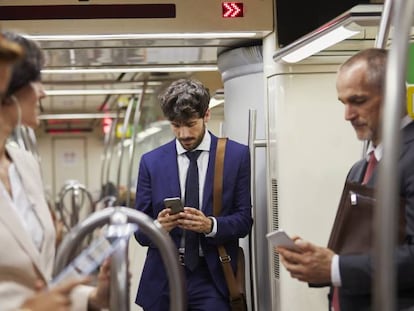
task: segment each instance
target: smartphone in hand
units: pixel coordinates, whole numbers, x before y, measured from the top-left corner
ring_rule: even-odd
[[[294,242],[286,233],[284,230],[278,230],[268,233],[266,236],[269,241],[276,247],[281,246],[294,251],[301,252],[301,250]]]
[[[164,204],[165,208],[170,208],[171,210],[171,214],[175,214],[184,211],[183,205],[180,197],[174,197],[172,198],[165,198],[164,200]]]

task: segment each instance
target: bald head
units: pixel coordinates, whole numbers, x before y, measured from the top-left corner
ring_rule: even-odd
[[[374,88],[381,92],[383,91],[385,75],[386,71],[387,51],[385,49],[375,48],[369,48],[371,49],[366,49],[359,52],[354,55],[342,64],[339,69],[339,73],[338,78],[345,72],[355,70],[359,68],[364,67],[365,75],[365,81],[369,86]]]

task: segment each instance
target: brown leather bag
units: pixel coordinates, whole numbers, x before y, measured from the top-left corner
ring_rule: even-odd
[[[232,311],[247,311],[247,305],[245,295],[245,262],[243,249],[239,247],[238,252],[236,277],[234,274],[231,265],[231,257],[228,255],[224,246],[220,245],[218,248],[219,255],[227,285],[230,293],[230,305]],[[215,164],[214,182],[213,203],[213,212],[214,216],[218,216],[221,210],[222,200],[223,171],[224,163],[224,157],[227,138],[219,138],[217,146]]]
[[[348,182],[348,180],[345,184],[334,223],[328,243],[328,248],[332,249],[335,253],[342,255],[371,252],[373,246],[374,230],[373,220],[374,218],[374,209],[376,205],[376,200],[374,194],[374,190],[358,183]],[[399,245],[405,242],[406,234],[405,201],[401,199],[399,211],[398,239]]]

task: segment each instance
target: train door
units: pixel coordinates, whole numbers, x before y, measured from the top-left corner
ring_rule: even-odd
[[[64,185],[67,180],[76,180],[85,185],[86,186],[88,185],[87,166],[86,145],[86,141],[84,138],[80,138],[70,137],[72,138],[55,137],[52,142],[53,158],[53,177],[54,181],[53,184],[57,186]],[[60,189],[55,189],[56,194]]]

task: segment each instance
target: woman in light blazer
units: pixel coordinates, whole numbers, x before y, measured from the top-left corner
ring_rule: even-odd
[[[39,164],[30,153],[5,143],[16,126],[21,124],[32,127],[38,126],[37,113],[39,100],[46,95],[40,80],[40,71],[43,64],[43,56],[39,47],[32,41],[14,33],[3,33],[4,38],[20,45],[23,51],[23,57],[12,68],[9,84],[0,101],[0,257],[0,310],[5,311],[46,311],[69,310],[76,311],[97,310],[107,307],[109,294],[109,263],[103,264],[98,279],[98,287],[85,286],[86,279],[70,281],[50,289],[46,286],[51,279],[55,256],[55,228],[45,198]]]

